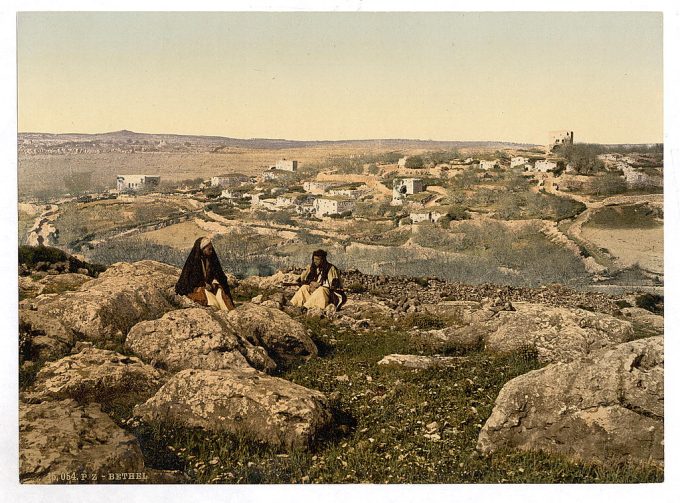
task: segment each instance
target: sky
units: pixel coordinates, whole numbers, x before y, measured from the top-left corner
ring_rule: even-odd
[[[242,138],[262,137],[306,140],[386,138],[449,140],[499,140],[544,144],[549,130],[566,129],[575,131],[575,140],[604,143],[646,143],[663,141],[662,13],[631,12],[530,13],[398,12],[366,13],[310,12],[164,12],[24,12],[18,14],[18,129],[23,132],[69,132],[92,133],[126,129],[140,132],[215,135]]]

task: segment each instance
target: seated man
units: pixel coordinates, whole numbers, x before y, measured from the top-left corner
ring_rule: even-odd
[[[235,309],[226,277],[223,271],[217,255],[209,238],[204,237],[197,239],[186,261],[175,288],[177,294],[186,296],[195,302],[207,306],[213,306],[221,310],[231,310]]]
[[[300,307],[325,309],[329,304],[333,304],[338,310],[346,301],[346,296],[341,288],[340,274],[337,268],[326,260],[327,254],[324,250],[315,250],[312,255],[312,262],[302,274],[298,280],[302,285],[291,300],[291,304]]]

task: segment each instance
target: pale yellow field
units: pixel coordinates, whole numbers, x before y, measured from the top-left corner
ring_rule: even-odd
[[[649,229],[606,229],[584,226],[582,230],[582,236],[602,248],[608,249],[621,265],[626,267],[638,263],[642,268],[656,273],[663,274],[664,259],[663,254],[664,242],[663,227],[657,227]]]

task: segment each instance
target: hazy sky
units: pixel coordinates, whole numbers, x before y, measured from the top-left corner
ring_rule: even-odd
[[[107,13],[19,13],[18,18],[18,131],[91,133],[127,129],[141,132],[300,139],[408,138],[450,140],[502,140],[544,143],[549,129],[573,129],[576,141],[611,143],[663,142],[662,14],[651,13]]]

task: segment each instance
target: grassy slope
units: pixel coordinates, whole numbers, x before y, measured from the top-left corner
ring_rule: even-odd
[[[359,332],[340,329],[323,321],[307,321],[321,350],[321,357],[297,368],[284,371],[281,377],[328,394],[331,398],[339,426],[310,451],[277,450],[228,435],[211,435],[195,430],[172,429],[152,430],[140,425],[135,431],[142,441],[148,462],[159,467],[184,469],[193,483],[466,483],[658,482],[664,479],[662,470],[576,464],[557,456],[535,453],[500,452],[490,457],[479,456],[475,449],[478,433],[491,412],[495,398],[505,382],[539,366],[531,352],[501,357],[478,351],[467,353],[456,367],[423,371],[381,368],[375,364],[388,353],[416,353],[409,340],[407,327]],[[425,437],[425,433],[438,433],[439,440]]]

